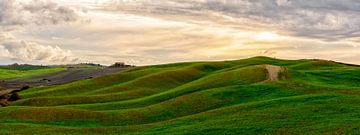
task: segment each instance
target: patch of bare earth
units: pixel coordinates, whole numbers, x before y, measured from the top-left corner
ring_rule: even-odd
[[[271,81],[275,81],[279,80],[279,74],[282,69],[280,66],[269,65],[265,65],[265,67],[268,72],[268,80]]]

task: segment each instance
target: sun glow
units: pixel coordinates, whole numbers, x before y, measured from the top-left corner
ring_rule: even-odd
[[[278,34],[270,32],[260,32],[262,33],[258,33],[253,36],[253,39],[261,41],[275,41],[280,39],[280,36]]]

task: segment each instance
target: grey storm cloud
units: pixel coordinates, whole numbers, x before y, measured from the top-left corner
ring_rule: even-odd
[[[343,38],[360,37],[360,2],[357,0],[295,0],[166,0],[162,1],[152,0],[130,0],[128,1],[118,0],[104,7],[108,10],[117,10],[125,12],[136,12],[136,14],[143,14],[157,16],[185,16],[192,17],[194,20],[212,17],[217,21],[222,23],[226,22],[234,24],[238,23],[241,24],[247,23],[251,26],[253,22],[265,24],[263,26],[273,29],[288,31],[290,33],[296,36],[301,36],[313,38],[320,38],[326,40],[335,40]],[[245,22],[239,21],[239,19],[246,19],[251,21]],[[213,17],[220,14],[225,17],[217,16]]]
[[[27,25],[36,25],[40,26],[49,25],[53,25],[62,23],[71,22],[77,21],[79,17],[75,9],[68,7],[63,6],[51,1],[37,0],[30,0],[26,1],[18,0],[0,0],[0,57],[12,59],[22,61],[40,61],[60,63],[63,62],[72,62],[78,59],[71,57],[71,52],[67,50],[64,50],[57,46],[53,46],[43,45],[37,43],[25,41],[16,37],[13,33],[18,30],[22,30]]]
[[[68,7],[62,6],[50,1],[34,0],[27,1],[13,0],[0,0],[0,25],[3,27],[11,27],[20,25],[33,24],[41,25],[52,24],[56,24],[64,22],[70,22],[75,21],[79,18],[74,9]]]

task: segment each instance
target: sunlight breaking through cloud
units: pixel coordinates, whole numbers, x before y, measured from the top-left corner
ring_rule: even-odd
[[[0,23],[2,32],[0,36],[0,43],[25,41],[40,44],[46,46],[55,46],[73,52],[71,57],[78,58],[84,61],[94,61],[104,64],[110,64],[114,61],[125,61],[133,64],[142,65],[183,61],[236,59],[260,55],[266,55],[274,57],[295,59],[302,58],[322,58],[354,63],[360,63],[358,59],[359,53],[360,19],[359,14],[360,4],[355,0],[338,1],[334,0],[305,1],[299,0],[165,0],[161,1],[153,0],[64,0],[54,1],[42,0],[12,1],[0,0]]]

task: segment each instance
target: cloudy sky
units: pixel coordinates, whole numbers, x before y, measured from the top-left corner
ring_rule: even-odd
[[[123,61],[131,64],[140,65],[179,62],[184,61],[227,60],[238,59],[261,55],[289,59],[318,58],[360,64],[360,2],[356,0],[224,0],[0,0],[0,64],[8,64],[13,62],[39,64],[58,64],[84,62],[90,62],[108,64],[118,61]]]

